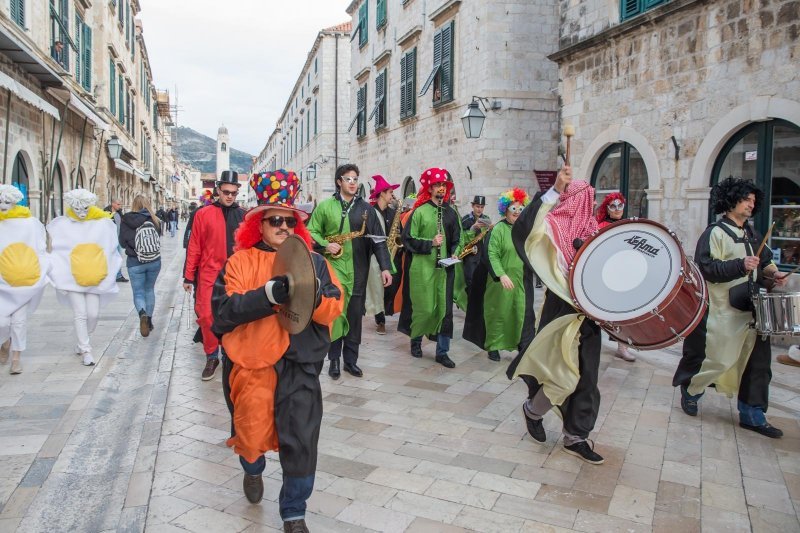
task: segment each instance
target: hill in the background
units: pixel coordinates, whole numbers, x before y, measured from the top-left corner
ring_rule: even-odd
[[[173,149],[181,162],[188,164],[204,173],[216,173],[216,140],[187,127],[178,127],[173,129]],[[248,173],[252,165],[252,156],[242,151],[231,148],[230,153],[231,170],[241,173]]]

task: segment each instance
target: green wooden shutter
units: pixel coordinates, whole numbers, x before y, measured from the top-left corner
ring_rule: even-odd
[[[361,6],[359,10],[359,47],[364,46],[368,41],[368,0],[365,0]]]
[[[92,29],[88,26],[84,24],[83,27],[83,62],[84,70],[82,80],[84,88],[91,93],[92,89]]]
[[[387,16],[386,11],[386,0],[377,0],[376,9],[376,29],[379,29],[386,24],[386,20]]]
[[[125,121],[125,98],[124,81],[122,75],[118,73],[118,118],[120,122],[124,125]]]
[[[18,25],[23,28],[25,28],[25,0],[10,0],[11,17],[15,22]]]
[[[422,88],[418,96],[423,96],[428,91],[441,67],[442,57],[442,30],[434,34],[433,53],[433,68]]]
[[[76,12],[75,17],[75,43],[77,48],[76,52],[75,67],[75,79],[78,84],[82,86],[82,75],[83,71],[82,62],[82,21],[79,15]]]
[[[400,73],[401,77],[400,90],[400,117],[404,119],[407,115],[407,72],[406,63],[407,63],[409,54],[405,54],[401,57],[400,66]]]
[[[660,4],[664,2],[666,0],[644,0],[644,4],[643,9],[648,9]]]
[[[454,92],[453,67],[454,27],[454,21],[451,21],[450,24],[445,26],[442,30],[441,89],[441,102],[447,102],[453,99]]]
[[[416,60],[417,50],[416,47],[407,54],[406,66],[407,88],[407,99],[406,106],[407,116],[413,116],[416,112]]]
[[[357,130],[358,136],[362,136],[366,135],[366,129],[367,117],[366,112],[367,90],[367,86],[365,85],[360,88],[359,92],[358,101],[358,123]]]
[[[110,82],[109,87],[110,105],[109,107],[111,114],[116,116],[116,75],[116,68],[112,57],[109,64],[110,66]]]
[[[620,6],[621,8],[621,20],[625,20],[634,16],[642,12],[642,4],[643,0],[621,0]]]
[[[310,144],[311,136],[311,114],[310,109],[307,110],[306,121],[306,145]]]
[[[318,108],[317,104],[317,100],[315,100],[314,103],[314,132],[315,136],[316,136],[318,132],[318,128],[317,123],[318,125],[317,118]]]

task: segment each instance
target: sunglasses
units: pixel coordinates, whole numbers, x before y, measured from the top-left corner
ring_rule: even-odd
[[[519,206],[513,205],[508,207],[508,211],[512,212],[513,213],[520,213],[523,211],[524,207],[523,206]]]
[[[288,228],[292,228],[296,227],[297,223],[297,219],[292,216],[287,217],[281,216],[277,216],[266,217],[262,219],[262,223],[267,221],[271,227],[275,228],[279,228],[285,223]]]
[[[236,197],[239,193],[238,190],[231,191],[221,190],[220,189],[220,194],[226,196]]]
[[[625,204],[621,202],[616,201],[612,201],[608,206],[608,208],[612,210],[619,211],[624,210]]]
[[[353,184],[358,183],[359,179],[358,175],[354,177],[350,176],[344,177],[346,176],[342,176],[341,178],[342,180],[348,182],[346,183]]]

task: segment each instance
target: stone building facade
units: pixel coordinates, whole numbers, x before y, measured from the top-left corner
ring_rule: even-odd
[[[800,173],[800,2],[781,0],[722,0],[711,2],[699,0],[561,0],[559,50],[550,56],[559,65],[560,93],[563,100],[561,120],[576,126],[573,155],[577,175],[593,181],[600,193],[621,188],[628,196],[628,214],[659,220],[676,232],[690,256],[700,234],[710,219],[708,202],[710,187],[719,179],[731,176],[755,179],[765,190],[767,204],[754,222],[763,233],[773,220],[778,222],[770,243],[776,261],[788,268],[800,260],[800,206]]]
[[[141,25],[135,18],[139,11],[138,0],[113,0],[99,3],[86,0],[56,0],[49,2],[16,1],[0,3],[0,129],[5,138],[2,183],[13,183],[23,190],[26,204],[44,221],[64,212],[63,192],[79,186],[92,189],[103,206],[117,198],[127,207],[136,194],[146,194],[158,205],[178,196],[179,185],[169,178],[175,167],[172,157],[169,123],[159,111]],[[109,140],[122,150],[116,159],[110,159]]]
[[[319,32],[278,121],[260,154],[255,158],[253,172],[260,172],[279,169],[294,170],[301,180],[301,201],[315,203],[331,195],[334,190],[334,171],[339,164],[348,161],[350,141],[347,131],[350,114],[350,23],[344,23]]]
[[[350,92],[352,126],[350,130],[351,159],[361,167],[362,179],[369,189],[373,184],[367,177],[379,173],[393,183],[401,183],[400,194],[413,193],[422,171],[430,166],[445,167],[452,175],[461,212],[467,210],[473,195],[484,195],[492,205],[500,193],[512,186],[521,186],[532,193],[537,189],[533,170],[555,170],[558,150],[558,125],[557,66],[546,57],[558,50],[558,3],[541,0],[500,1],[418,0],[387,2],[380,0],[354,0],[347,9],[353,24],[351,51],[353,79]],[[480,138],[467,139],[460,119],[475,96],[480,98],[486,118]],[[496,208],[489,206],[487,213],[497,218]]]

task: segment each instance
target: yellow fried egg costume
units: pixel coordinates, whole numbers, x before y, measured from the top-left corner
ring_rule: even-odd
[[[46,237],[44,225],[37,219],[32,217],[28,208],[21,206],[16,206],[5,212],[0,211],[0,316],[9,316],[28,303],[27,314],[32,314],[38,305],[47,284],[50,268],[50,260],[46,250]]]
[[[51,256],[52,267],[49,278],[56,288],[60,303],[69,305],[61,291],[70,291],[100,295],[101,306],[109,302],[118,291],[116,276],[121,266],[122,259],[118,251],[118,243],[117,228],[109,214],[92,205],[85,218],[79,219],[70,208],[67,215],[55,218],[46,226],[51,239]]]

